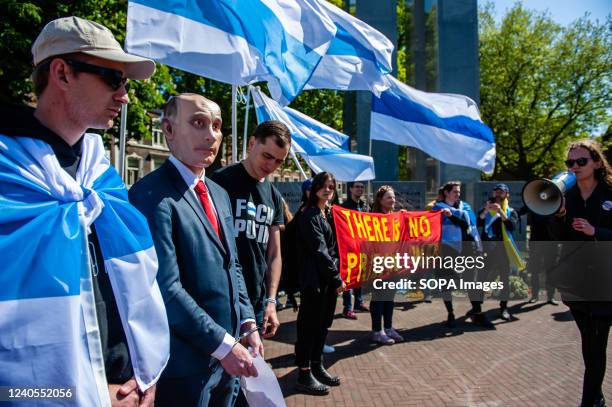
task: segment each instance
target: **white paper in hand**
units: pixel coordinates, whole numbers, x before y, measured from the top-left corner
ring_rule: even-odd
[[[241,387],[244,394],[250,407],[286,407],[281,389],[274,373],[261,356],[257,355],[254,359],[254,365],[258,373],[258,377],[241,377]]]

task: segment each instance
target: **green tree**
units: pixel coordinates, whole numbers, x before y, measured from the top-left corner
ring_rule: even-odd
[[[4,18],[0,22],[0,90],[0,103],[36,103],[31,80],[32,65],[31,46],[44,25],[57,18],[73,15],[99,22],[111,30],[120,44],[124,43],[127,13],[127,0],[99,0],[67,1],[39,1],[23,2],[8,0],[1,0],[0,11]],[[168,94],[173,92],[174,87],[172,74],[168,67],[157,64],[157,71],[150,80],[131,82],[129,88],[130,106],[128,110],[128,136],[139,139],[145,136],[150,136],[150,119],[147,112],[160,107]],[[117,137],[119,132],[117,125],[103,134],[104,138],[107,143],[111,140],[110,135]]]
[[[548,176],[561,168],[565,146],[570,140],[603,131],[610,123],[612,55],[611,19],[609,15],[605,23],[591,22],[586,15],[566,27],[559,26],[547,14],[528,11],[518,1],[499,24],[493,18],[493,6],[490,2],[480,12],[481,109],[483,119],[492,129],[496,139],[497,153],[495,177],[511,179],[527,179],[534,176]]]
[[[127,11],[127,0],[42,1],[25,1],[0,0],[0,12],[4,17],[0,22],[0,103],[35,103],[32,83],[29,78],[32,71],[32,58],[30,50],[33,42],[45,24],[54,19],[66,16],[74,15],[101,23],[111,30],[119,42],[123,44],[125,38]],[[231,152],[231,85],[225,84],[157,63],[157,71],[150,80],[130,82],[127,134],[128,138],[142,139],[150,136],[151,119],[147,113],[160,108],[170,95],[186,92],[200,93],[220,104],[223,115],[224,149],[228,156]],[[342,129],[342,94],[337,92],[326,90],[305,91],[292,103],[292,107],[336,129]],[[237,111],[238,145],[239,156],[242,149],[242,143],[246,105],[239,102]],[[106,142],[118,141],[119,129],[117,125],[102,134]],[[248,127],[250,133],[256,126],[255,112],[250,110]],[[342,0],[331,0],[335,5],[342,6]],[[293,164],[287,160],[287,168],[294,168]],[[246,86],[241,89],[246,93]]]

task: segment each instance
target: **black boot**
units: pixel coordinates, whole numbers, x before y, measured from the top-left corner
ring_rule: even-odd
[[[326,385],[331,386],[339,386],[341,382],[340,378],[338,376],[330,374],[323,366],[322,363],[311,362],[311,370],[313,375],[317,380]]]
[[[298,369],[298,377],[295,388],[300,392],[312,395],[327,395],[329,392],[329,387],[323,384],[316,379],[312,374],[310,369],[306,370]]]
[[[455,322],[455,318],[454,313],[450,312],[452,313],[448,313],[448,315],[446,323],[445,322],[446,327],[450,328],[454,328],[456,326]]]

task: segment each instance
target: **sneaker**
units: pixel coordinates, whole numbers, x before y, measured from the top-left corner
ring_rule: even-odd
[[[397,343],[405,341],[404,340],[404,339],[395,329],[391,328],[389,329],[385,329],[385,334],[395,342]]]
[[[500,317],[502,320],[509,321],[512,319],[512,315],[507,311],[509,310],[505,309],[506,308],[500,310]]]
[[[537,296],[533,296],[528,302],[528,303],[532,304],[537,302],[538,301],[538,297]]]
[[[353,320],[357,320],[357,316],[354,311],[349,309],[345,309],[342,314],[343,317],[349,319]]]
[[[552,298],[547,301],[547,304],[557,306],[559,305],[559,301],[555,300],[557,299]]]
[[[433,299],[432,295],[427,295],[425,296],[423,301],[426,303],[432,303],[432,299]]]
[[[382,332],[372,332],[372,334],[371,341],[379,344],[386,345],[391,345],[395,343],[396,342],[384,333]]]
[[[334,347],[330,345],[324,344],[323,351],[324,354],[328,354],[336,352]]]
[[[368,312],[370,311],[369,307],[363,304],[358,304],[360,305],[355,305],[355,311]]]

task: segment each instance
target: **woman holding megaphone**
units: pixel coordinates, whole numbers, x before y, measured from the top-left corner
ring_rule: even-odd
[[[563,207],[555,216],[556,224],[554,235],[557,239],[564,241],[560,264],[560,271],[558,285],[565,303],[569,307],[579,329],[582,343],[582,351],[585,368],[581,406],[605,406],[605,401],[602,391],[602,384],[605,374],[608,337],[612,319],[612,282],[609,250],[612,239],[612,171],[598,143],[588,138],[570,143],[565,163],[567,168],[576,175],[576,185],[566,191]]]

